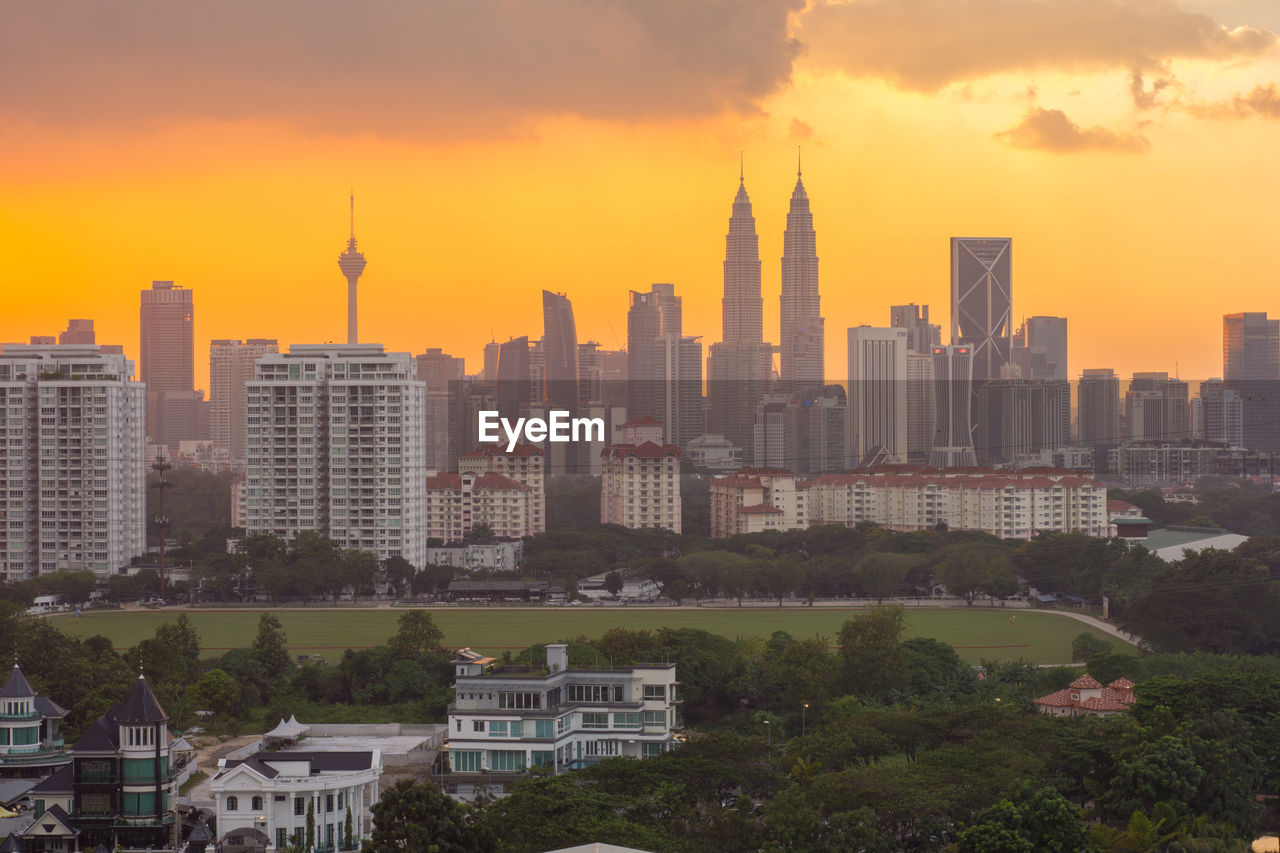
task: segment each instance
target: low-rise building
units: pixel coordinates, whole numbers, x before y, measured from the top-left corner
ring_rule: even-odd
[[[494,537],[488,539],[438,546],[429,546],[427,550],[427,561],[429,565],[446,565],[470,572],[479,570],[516,571],[523,565],[523,539],[512,537]]]
[[[506,785],[532,768],[545,768],[556,773],[593,764],[612,756],[650,757],[670,749],[677,724],[677,674],[674,663],[648,663],[620,668],[569,668],[566,644],[548,644],[546,666],[520,671],[494,670],[494,659],[463,648],[454,659],[456,701],[449,706],[448,765],[440,783],[448,793],[468,799],[480,792],[505,793]]]
[[[486,525],[494,535],[504,537],[521,537],[534,534],[532,518],[536,499],[532,488],[509,477],[497,473],[468,471],[460,473],[449,472],[428,476],[426,484],[427,537],[449,543],[459,541],[477,525]]]
[[[377,802],[382,765],[379,749],[363,751],[311,751],[295,750],[260,752],[241,760],[220,759],[218,772],[210,782],[216,806],[220,850],[257,850],[273,845],[277,851],[304,839],[309,819],[313,823],[316,852],[354,849],[346,844],[346,827],[350,822],[352,843],[357,847],[371,835],[373,805]]]
[[[19,778],[38,779],[47,777],[70,762],[70,756],[64,752],[60,725],[68,712],[50,699],[39,695],[32,689],[16,661],[5,683],[0,688],[0,778],[9,779]]]
[[[731,475],[713,478],[710,483],[711,536],[717,539],[742,534],[777,529],[783,530],[807,527],[805,491],[798,487],[796,474],[786,470],[771,468],[743,468]]]
[[[1038,710],[1046,714],[1058,716],[1110,716],[1129,709],[1134,700],[1134,684],[1126,678],[1119,678],[1104,686],[1090,675],[1085,674],[1074,681],[1066,688],[1033,700]]]
[[[519,482],[531,489],[531,504],[529,516],[530,534],[544,533],[546,526],[545,501],[545,455],[543,450],[535,445],[519,443],[509,453],[497,445],[488,445],[460,456],[458,460],[458,472],[464,474],[469,472],[477,474],[495,473]]]

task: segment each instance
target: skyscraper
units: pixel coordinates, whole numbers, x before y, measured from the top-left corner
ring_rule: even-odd
[[[1241,397],[1243,410],[1242,444],[1250,450],[1274,452],[1280,450],[1280,319],[1269,319],[1264,311],[1223,315],[1223,371],[1225,384]]]
[[[103,579],[128,566],[132,558],[145,552],[146,471],[144,422],[145,394],[143,386],[132,379],[134,367],[123,355],[105,353],[90,345],[44,346],[9,345],[0,357],[0,411],[6,411],[7,442],[0,447],[0,494],[5,495],[4,526],[0,528],[0,576],[12,582],[59,570],[92,571]]]
[[[1048,379],[1065,380],[1069,379],[1068,356],[1068,322],[1066,318],[1047,316],[1033,316],[1026,319],[1021,327],[1014,333],[1011,354],[1012,361],[1016,364],[1023,379]]]
[[[193,292],[169,281],[153,281],[151,290],[141,291],[140,322],[140,377],[146,388],[146,433],[151,443],[175,449],[182,440],[207,440],[209,436],[209,409],[202,392],[194,390]]]
[[[910,303],[905,305],[890,306],[890,328],[905,328],[908,332],[907,345],[909,350],[932,355],[933,348],[941,345],[940,325],[929,323],[929,306]]]
[[[1114,446],[1121,441],[1119,410],[1119,380],[1113,369],[1084,369],[1078,384],[1077,391],[1078,420],[1077,427],[1077,443],[1084,447]],[[1099,468],[1105,467],[1105,452],[1095,457],[1099,462]]]
[[[901,328],[878,328],[860,326],[848,329],[848,367],[849,387],[848,400],[849,428],[848,433],[853,467],[860,467],[870,464],[906,462],[908,453],[907,378],[908,330]]]
[[[952,345],[963,344],[972,347],[973,363],[973,379],[977,381],[1001,377],[1010,361],[1011,313],[1011,238],[951,238],[951,303]]]
[[[971,425],[973,356],[973,347],[955,345],[934,348],[935,431],[929,463],[932,467],[972,466],[976,464]]]
[[[1168,377],[1167,372],[1134,373],[1125,397],[1126,439],[1134,440],[1180,441],[1191,437],[1191,428],[1188,384],[1182,380]]]
[[[502,416],[513,419],[520,416],[521,408],[529,404],[532,398],[530,356],[530,343],[527,335],[509,339],[500,345],[497,369],[497,392],[498,406]]]
[[[1223,380],[1214,378],[1201,383],[1198,397],[1191,399],[1191,438],[1224,441],[1229,448],[1240,448],[1244,446],[1243,431],[1243,399],[1237,391],[1227,388]]]
[[[544,330],[543,341],[544,363],[544,383],[542,398],[550,405],[571,409],[578,403],[579,368],[578,363],[578,345],[572,304],[565,295],[542,290]]]
[[[1280,380],[1280,319],[1268,319],[1267,312],[1244,312],[1224,315],[1223,320],[1223,379],[1228,382],[1236,380]]]
[[[225,450],[233,462],[243,464],[245,457],[245,384],[254,377],[254,362],[265,354],[279,352],[276,339],[250,339],[245,341],[221,339],[210,342],[210,432],[215,449]]]
[[[907,457],[909,461],[919,463],[926,462],[933,445],[936,394],[933,381],[933,349],[941,345],[940,325],[929,323],[929,306],[910,303],[906,305],[890,306],[890,327],[907,330]]]
[[[651,416],[664,425],[664,442],[681,446],[702,433],[701,377],[701,345],[698,338],[684,336],[682,326],[682,298],[674,295],[674,284],[654,283],[648,292],[631,291],[627,325],[628,417],[633,420]]]
[[[803,389],[822,385],[824,381],[824,320],[820,313],[818,262],[815,232],[807,194],[798,168],[796,184],[790,201],[781,267],[780,328],[781,379],[790,389]]]
[[[452,467],[455,454],[451,449],[450,440],[451,427],[450,404],[451,394],[462,395],[465,376],[465,359],[451,356],[438,348],[430,348],[415,357],[416,367],[416,378],[424,384],[426,420],[425,429],[426,440],[424,465],[428,470],[448,470]]]
[[[366,260],[364,254],[358,251],[356,239],[354,235],[354,197],[353,192],[350,198],[350,232],[346,251],[340,255],[338,260],[340,269],[348,283],[348,344],[358,343],[358,317],[357,284],[366,266]]]
[[[67,345],[71,344],[82,345],[95,345],[94,323],[93,319],[70,319],[66,330],[61,333],[58,338],[58,345]]]
[[[710,407],[709,432],[723,435],[735,446],[741,448],[747,463],[753,455],[756,408],[772,377],[772,346],[763,341],[761,277],[757,235],[750,201],[740,172],[740,185],[734,199],[726,242],[722,307],[723,330],[722,341],[710,347],[707,370],[708,400]]]
[[[758,239],[751,203],[745,188],[744,176],[740,173],[740,185],[734,199],[726,242],[726,252],[723,264],[724,292],[722,300],[722,317],[723,341],[727,343],[760,343],[763,339],[763,313],[761,283],[761,263],[759,258]]]

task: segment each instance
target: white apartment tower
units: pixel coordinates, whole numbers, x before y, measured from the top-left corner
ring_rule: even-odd
[[[849,385],[848,406],[851,455],[855,466],[865,464],[869,460],[878,463],[901,463],[908,459],[908,331],[904,328],[878,328],[860,326],[848,329],[848,367]]]
[[[225,450],[234,463],[242,465],[245,458],[245,384],[254,378],[254,365],[259,357],[280,351],[275,339],[249,339],[244,341],[220,339],[210,342],[210,406],[211,436],[215,449]]]
[[[134,363],[119,354],[104,353],[92,345],[42,346],[9,345],[0,356],[0,524],[0,574],[12,581],[60,570],[89,570],[105,578],[145,551],[145,388],[133,379]]]
[[[680,490],[680,473],[681,451],[677,445],[662,442],[663,424],[655,418],[647,417],[631,420],[621,426],[622,441],[605,448],[602,453],[603,464],[601,502],[601,524],[617,524],[634,529],[652,527],[667,529],[677,533],[682,532],[682,506]]]
[[[400,555],[416,567],[425,566],[424,384],[416,379],[416,363],[408,353],[385,353],[379,344],[294,345],[287,354],[268,354],[257,361],[254,380],[246,385],[246,451],[245,508],[247,533],[273,533],[290,539],[302,530],[315,530],[344,548],[372,551],[381,559]]]

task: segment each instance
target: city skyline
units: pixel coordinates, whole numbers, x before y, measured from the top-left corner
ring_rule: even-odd
[[[579,339],[619,346],[628,292],[671,281],[685,297],[685,333],[717,342],[725,209],[743,150],[759,238],[765,339],[777,328],[784,232],[797,144],[804,148],[805,185],[819,213],[827,363],[839,374],[847,327],[881,324],[886,304],[930,304],[934,322],[950,327],[946,243],[958,234],[1004,234],[1019,243],[1012,325],[1033,314],[1072,319],[1071,379],[1090,368],[1219,376],[1220,315],[1245,311],[1280,313],[1268,283],[1280,260],[1270,209],[1280,178],[1271,150],[1280,76],[1280,8],[1258,0],[1179,3],[976,4],[963,15],[937,0],[808,5],[772,0],[754,6],[732,30],[697,3],[645,17],[639,4],[592,12],[608,19],[577,23],[559,4],[539,15],[480,2],[452,12],[389,4],[388,23],[361,41],[343,75],[330,70],[327,33],[346,32],[348,17],[317,9],[313,38],[289,40],[290,24],[278,10],[245,7],[244,26],[211,34],[180,11],[139,8],[91,27],[32,6],[15,13],[8,53],[26,71],[0,133],[11,163],[0,213],[13,262],[0,341],[56,334],[70,317],[94,319],[98,341],[131,343],[139,338],[131,295],[152,280],[171,280],[201,293],[194,348],[204,353],[211,340],[275,337],[284,345],[344,340],[344,284],[332,257],[348,230],[348,186],[362,195],[361,244],[376,262],[362,277],[362,339],[410,353],[438,346],[478,368],[484,342],[533,333],[540,290],[565,293],[574,303]],[[208,389],[207,364],[198,358],[195,385]],[[444,38],[455,26],[490,39]],[[165,79],[137,76],[148,67],[166,67]],[[998,22],[1002,39],[980,36]],[[566,50],[576,38],[595,50]]]

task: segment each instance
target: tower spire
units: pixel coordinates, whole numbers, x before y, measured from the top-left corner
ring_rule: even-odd
[[[354,241],[354,192],[352,187],[350,194],[350,238]]]
[[[797,146],[797,177],[800,178],[802,177],[801,159],[801,146]]]
[[[744,152],[740,150],[740,185],[744,185]]]

